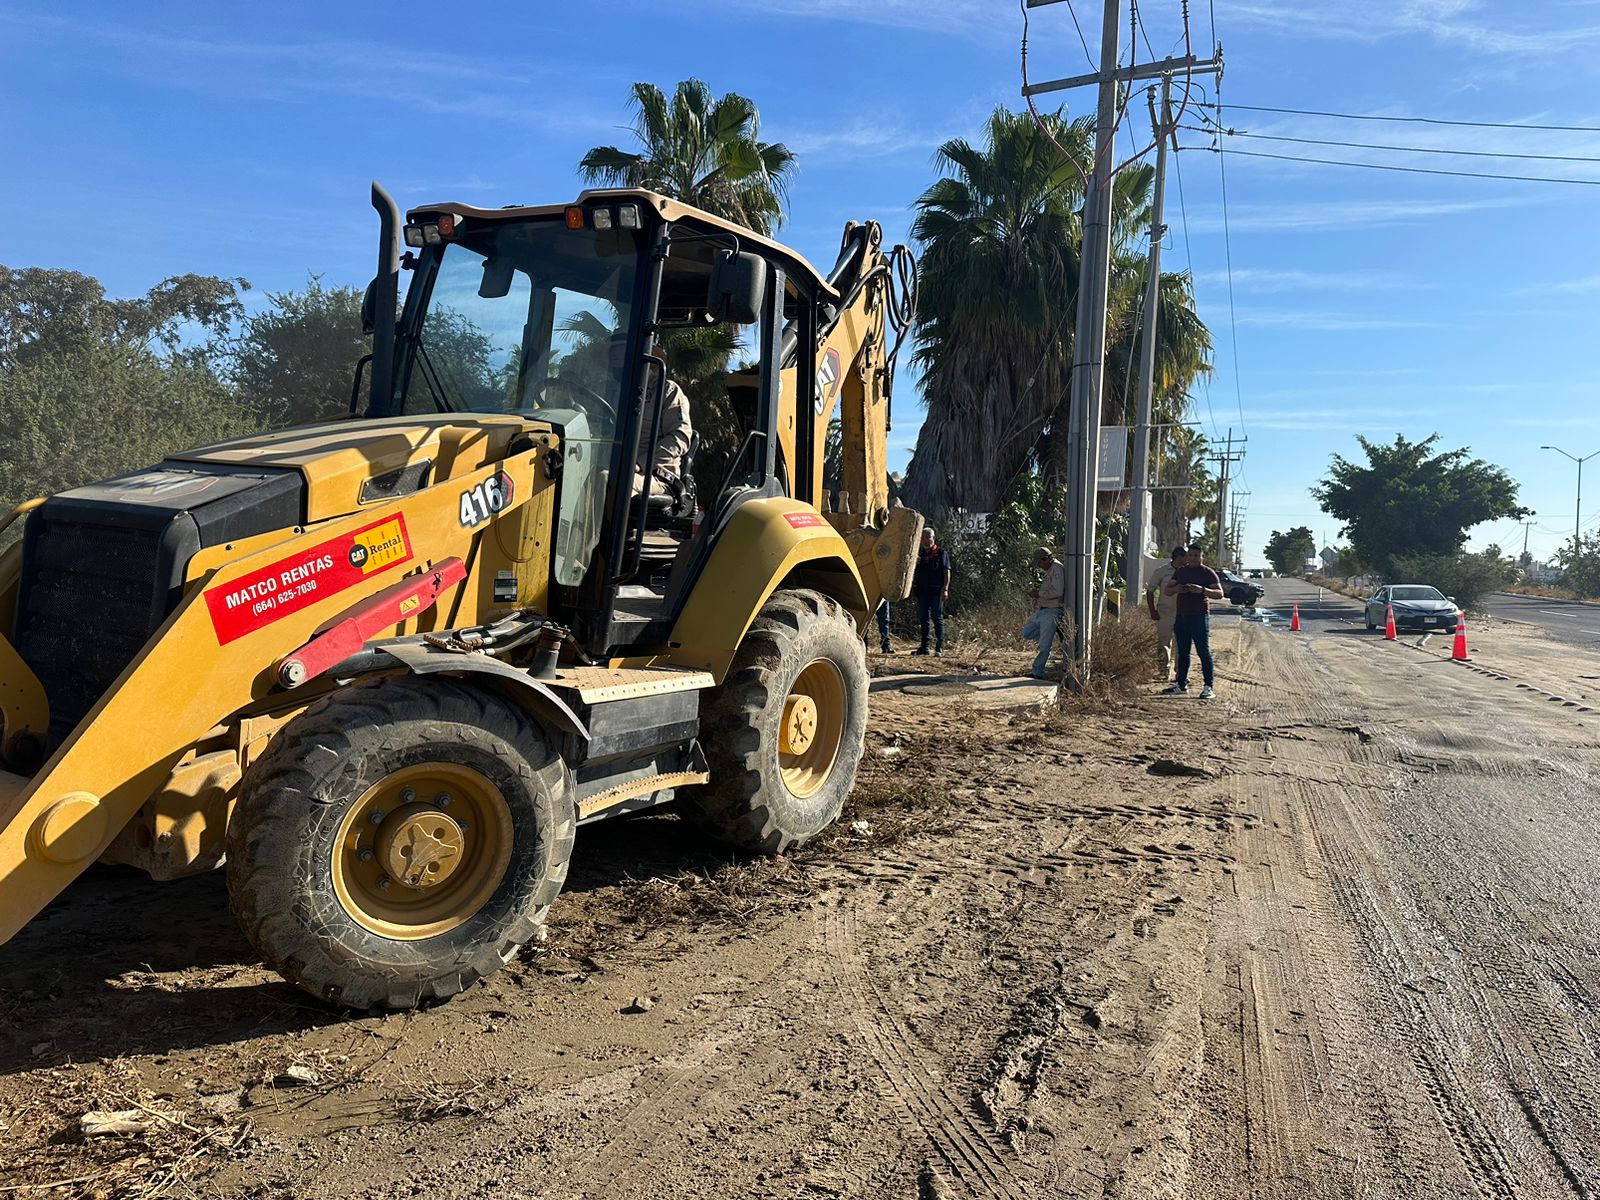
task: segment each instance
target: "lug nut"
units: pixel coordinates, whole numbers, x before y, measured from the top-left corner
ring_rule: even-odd
[[[362,848],[358,854],[359,861],[368,862],[374,858],[374,851],[369,848]]]
[[[446,793],[441,792],[436,796],[435,801],[438,808],[447,808],[451,803],[451,797]]]
[[[470,827],[468,823],[464,821],[458,823],[458,827],[461,833],[464,835],[469,831]]]
[[[370,813],[369,819],[371,823],[375,825],[382,823],[385,814],[379,810],[375,810]]]
[[[387,875],[379,877],[376,885],[382,890],[387,890],[391,887],[392,881]]]
[[[404,788],[400,794],[401,801],[408,804],[414,802],[416,798],[415,790],[411,788]]]

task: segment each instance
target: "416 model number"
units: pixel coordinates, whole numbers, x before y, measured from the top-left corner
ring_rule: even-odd
[[[514,491],[514,482],[508,473],[502,471],[461,494],[459,504],[460,524],[464,527],[475,527],[510,506]]]

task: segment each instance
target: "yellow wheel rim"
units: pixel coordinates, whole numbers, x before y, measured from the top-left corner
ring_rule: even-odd
[[[347,812],[339,828],[331,870],[334,890],[346,913],[361,926],[384,937],[406,941],[430,938],[460,926],[483,908],[503,880],[510,861],[514,837],[510,808],[495,785],[477,770],[453,764],[432,761],[396,771],[367,790]]]
[[[805,798],[819,791],[829,778],[843,740],[847,714],[847,692],[843,674],[835,663],[828,659],[817,659],[802,670],[784,702],[779,741],[779,764],[785,787],[793,796]]]

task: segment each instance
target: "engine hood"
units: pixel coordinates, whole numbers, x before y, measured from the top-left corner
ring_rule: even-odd
[[[450,413],[429,417],[410,416],[373,420],[351,419],[243,437],[172,456],[175,461],[296,471],[305,479],[305,521],[312,523],[353,512],[361,506],[469,473],[507,456],[515,439],[524,434],[552,431],[551,424],[516,415]]]

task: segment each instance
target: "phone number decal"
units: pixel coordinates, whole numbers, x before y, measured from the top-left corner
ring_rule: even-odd
[[[388,568],[409,561],[413,556],[403,516],[396,515],[301,551],[204,593],[219,644],[226,644],[347,589]]]

